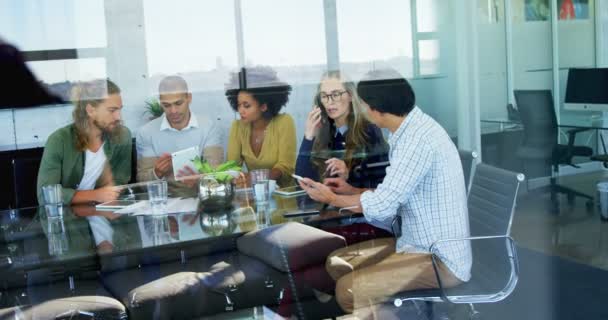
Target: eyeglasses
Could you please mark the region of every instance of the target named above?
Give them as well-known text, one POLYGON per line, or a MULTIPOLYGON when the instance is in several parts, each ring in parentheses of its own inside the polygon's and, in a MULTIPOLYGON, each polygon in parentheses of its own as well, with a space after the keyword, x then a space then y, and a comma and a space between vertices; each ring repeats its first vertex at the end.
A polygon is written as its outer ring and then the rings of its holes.
POLYGON ((343 94, 348 92, 345 90, 343 91, 335 91, 327 95, 323 93, 322 92, 319 96, 322 102, 325 103, 329 103, 331 98, 331 101, 337 102, 341 100, 343 94))

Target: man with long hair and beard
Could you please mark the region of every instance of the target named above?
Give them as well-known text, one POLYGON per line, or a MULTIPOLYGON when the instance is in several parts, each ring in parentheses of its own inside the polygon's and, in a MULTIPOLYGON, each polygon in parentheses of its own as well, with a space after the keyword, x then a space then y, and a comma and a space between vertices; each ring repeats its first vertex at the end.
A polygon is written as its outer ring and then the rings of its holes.
POLYGON ((57 130, 50 135, 46 143, 38 176, 38 201, 42 203, 42 186, 61 183, 63 190, 63 204, 101 203, 114 200, 119 196, 119 190, 114 186, 128 183, 131 175, 132 140, 130 130, 122 125, 121 120, 122 101, 119 87, 110 80, 95 80, 76 84, 72 90, 72 100, 74 105, 73 123, 57 130))

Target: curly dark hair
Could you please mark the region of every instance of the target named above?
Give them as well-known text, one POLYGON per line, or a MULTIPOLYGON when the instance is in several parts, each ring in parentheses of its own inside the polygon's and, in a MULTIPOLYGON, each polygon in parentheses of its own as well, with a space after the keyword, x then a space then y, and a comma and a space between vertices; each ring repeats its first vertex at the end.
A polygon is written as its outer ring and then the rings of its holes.
POLYGON ((226 84, 230 89, 226 90, 225 94, 232 109, 238 112, 238 95, 241 91, 251 94, 256 101, 261 105, 266 103, 267 109, 262 115, 265 119, 271 119, 279 113, 280 109, 288 103, 292 88, 289 84, 279 81, 275 71, 269 67, 255 67, 246 69, 244 67, 239 73, 232 73, 230 83, 226 84), (248 82, 252 85, 247 85, 248 82))

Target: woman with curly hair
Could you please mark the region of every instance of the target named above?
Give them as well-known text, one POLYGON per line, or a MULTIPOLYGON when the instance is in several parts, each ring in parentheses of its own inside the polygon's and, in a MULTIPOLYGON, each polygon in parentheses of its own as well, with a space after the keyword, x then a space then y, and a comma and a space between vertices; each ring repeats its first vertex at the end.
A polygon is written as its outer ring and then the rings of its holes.
POLYGON ((226 91, 227 98, 232 108, 240 114, 240 119, 233 122, 230 131, 227 153, 227 160, 234 160, 240 164, 244 163, 250 171, 257 169, 270 169, 270 180, 276 180, 278 185, 283 186, 289 185, 292 181, 290 175, 294 172, 296 156, 296 142, 294 121, 289 114, 279 114, 280 109, 287 104, 291 86, 279 80, 275 71, 268 67, 257 67, 244 70, 238 74, 232 74, 231 88, 226 91), (259 87, 247 86, 246 82, 261 84, 259 87))

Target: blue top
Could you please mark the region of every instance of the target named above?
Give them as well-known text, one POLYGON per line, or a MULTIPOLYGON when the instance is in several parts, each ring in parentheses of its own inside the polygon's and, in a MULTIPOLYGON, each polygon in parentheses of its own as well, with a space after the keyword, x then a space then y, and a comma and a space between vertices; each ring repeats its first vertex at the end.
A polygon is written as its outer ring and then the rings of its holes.
MULTIPOLYGON (((366 133, 368 137, 365 147, 366 158, 354 161, 349 173, 348 183, 356 187, 363 187, 374 188, 384 179, 385 173, 385 167, 381 167, 373 169, 369 169, 359 174, 353 171, 358 164, 369 164, 379 162, 388 161, 388 146, 379 128, 373 124, 369 124, 366 129, 366 133)), ((303 137, 296 163, 296 174, 305 177, 318 181, 319 177, 318 169, 311 160, 311 156, 314 140, 308 140, 303 137)), ((336 128, 336 134, 331 142, 332 144, 332 149, 327 151, 335 151, 344 150, 346 127, 336 128)))

